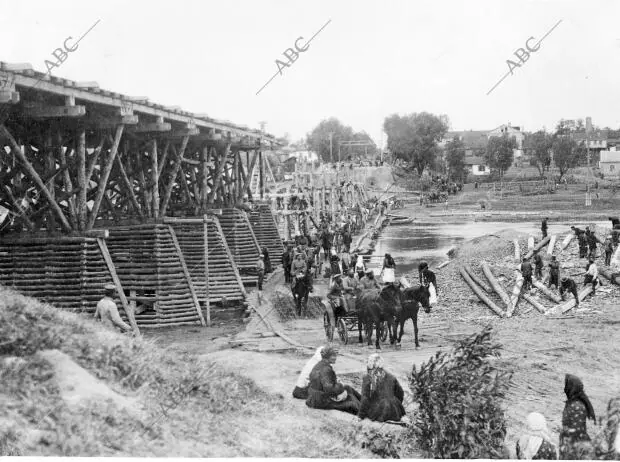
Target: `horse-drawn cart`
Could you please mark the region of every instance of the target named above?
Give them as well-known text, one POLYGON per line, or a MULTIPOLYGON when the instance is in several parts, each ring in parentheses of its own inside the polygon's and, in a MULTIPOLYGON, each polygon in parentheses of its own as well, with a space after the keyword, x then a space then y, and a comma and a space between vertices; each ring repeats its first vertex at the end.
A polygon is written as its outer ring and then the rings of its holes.
MULTIPOLYGON (((337 330, 339 336, 342 342, 346 345, 349 341, 349 332, 360 332, 359 320, 357 312, 353 310, 353 311, 347 313, 341 306, 334 307, 332 303, 332 308, 334 312, 335 322, 335 328, 332 327, 329 314, 325 311, 323 318, 324 326, 326 337, 329 342, 333 341, 333 336, 334 330, 337 330)), ((385 343, 388 333, 387 323, 385 321, 380 324, 380 340, 385 343)), ((364 335, 368 336, 370 332, 364 331, 364 335)))

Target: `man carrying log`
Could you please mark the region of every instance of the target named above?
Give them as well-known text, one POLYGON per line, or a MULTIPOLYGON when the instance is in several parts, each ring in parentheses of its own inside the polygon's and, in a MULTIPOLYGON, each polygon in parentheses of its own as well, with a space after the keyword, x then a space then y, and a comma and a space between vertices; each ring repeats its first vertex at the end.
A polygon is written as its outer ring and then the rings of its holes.
POLYGON ((533 257, 534 261, 535 269, 535 277, 540 280, 542 280, 542 278, 543 260, 538 251, 536 252, 535 252, 533 257))
POLYGON ((577 309, 579 306, 579 299, 577 290, 577 286, 573 279, 566 277, 561 278, 560 293, 563 301, 565 300, 564 293, 568 291, 572 293, 575 299, 575 305, 577 309))
POLYGON ((523 261, 521 265, 521 272, 524 279, 523 286, 523 290, 527 291, 531 290, 532 286, 532 268, 531 264, 527 258, 523 258, 523 261))
POLYGON ((116 292, 116 286, 113 284, 109 284, 104 287, 105 291, 105 295, 97 304, 95 314, 94 316, 96 320, 100 317, 104 326, 112 328, 112 329, 119 328, 123 331, 130 331, 132 330, 130 326, 124 322, 120 316, 117 306, 113 299, 116 292))
POLYGON ((544 217, 546 218, 543 218, 541 226, 542 235, 542 239, 546 238, 547 236, 548 225, 547 220, 548 222, 548 217, 544 217))
POLYGON ((550 276, 548 285, 550 288, 553 284, 557 290, 559 288, 559 274, 560 266, 555 255, 551 257, 551 260, 548 265, 549 267, 549 272, 550 276))
POLYGON ((596 285, 600 283, 598 276, 598 270, 593 258, 590 258, 588 263, 586 267, 586 273, 584 277, 584 287, 591 283, 592 285, 592 295, 595 296, 595 291, 596 285))

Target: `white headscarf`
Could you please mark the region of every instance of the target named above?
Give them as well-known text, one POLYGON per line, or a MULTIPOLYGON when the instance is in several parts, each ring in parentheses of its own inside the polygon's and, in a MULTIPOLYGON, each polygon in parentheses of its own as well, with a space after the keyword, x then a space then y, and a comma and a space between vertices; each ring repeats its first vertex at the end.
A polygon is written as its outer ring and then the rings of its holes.
POLYGON ((364 265, 363 258, 361 255, 358 255, 356 265, 356 269, 364 269, 364 265))
POLYGON ((316 351, 312 358, 308 361, 302 370, 297 381, 296 386, 300 388, 305 388, 309 386, 309 377, 312 370, 317 363, 321 361, 322 357, 321 353, 324 347, 320 346, 316 351))
POLYGON ((544 440, 551 442, 551 436, 547 426, 546 420, 544 416, 536 411, 527 415, 527 425, 528 427, 525 434, 520 437, 519 442, 519 447, 521 451, 521 459, 526 459, 531 460, 537 453, 544 440))

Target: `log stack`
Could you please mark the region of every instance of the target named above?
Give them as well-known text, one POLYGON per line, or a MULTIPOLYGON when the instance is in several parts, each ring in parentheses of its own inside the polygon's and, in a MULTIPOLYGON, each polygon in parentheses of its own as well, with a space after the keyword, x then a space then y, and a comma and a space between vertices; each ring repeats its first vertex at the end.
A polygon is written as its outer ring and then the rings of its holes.
POLYGON ((250 222, 253 231, 261 247, 265 247, 268 249, 271 262, 273 267, 277 266, 281 261, 284 250, 284 248, 271 208, 267 205, 260 205, 257 211, 250 212, 250 222))
MULTIPOLYGON (((71 311, 94 314, 97 302, 104 296, 104 285, 115 283, 95 237, 27 237, 19 236, 11 237, 3 236, 0 242, 0 284, 13 288, 23 294, 71 311)), ((115 301, 119 307, 119 311, 125 322, 129 322, 117 293, 115 301)))
POLYGON ((252 286, 257 284, 256 264, 260 253, 260 247, 246 214, 241 210, 233 208, 224 208, 219 220, 226 241, 232 255, 234 261, 239 271, 244 285, 248 286, 252 286))
MULTIPOLYGON (((210 303, 220 303, 224 296, 227 301, 245 301, 246 293, 239 273, 218 221, 214 216, 206 219, 207 237, 207 248, 205 249, 204 236, 205 224, 202 218, 176 220, 172 219, 165 219, 173 228, 176 234, 200 303, 205 303, 207 295, 205 267, 205 250, 207 255, 208 279, 208 299, 210 303)), ((220 307, 211 307, 212 315, 224 309, 220 307)))
POLYGON ((178 242, 174 231, 170 226, 162 224, 146 224, 115 227, 110 228, 110 236, 107 241, 108 247, 117 272, 130 303, 137 308, 135 318, 140 327, 166 327, 171 326, 204 324, 201 308, 184 258, 177 246, 178 242))

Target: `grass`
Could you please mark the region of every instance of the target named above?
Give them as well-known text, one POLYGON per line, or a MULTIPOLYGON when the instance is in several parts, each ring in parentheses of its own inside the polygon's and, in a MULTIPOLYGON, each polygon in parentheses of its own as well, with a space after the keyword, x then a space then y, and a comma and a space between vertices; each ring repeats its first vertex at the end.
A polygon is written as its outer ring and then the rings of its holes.
POLYGON ((95 456, 133 456, 152 457, 175 456, 228 457, 368 457, 373 454, 362 448, 352 431, 326 419, 307 419, 306 410, 258 388, 254 382, 194 355, 184 355, 158 347, 153 341, 128 337, 107 330, 93 321, 23 296, 0 287, 0 383, 0 455, 95 456), (67 406, 56 383, 52 366, 35 353, 45 349, 59 349, 119 394, 137 398, 140 410, 120 409, 102 402, 76 408, 67 406))

